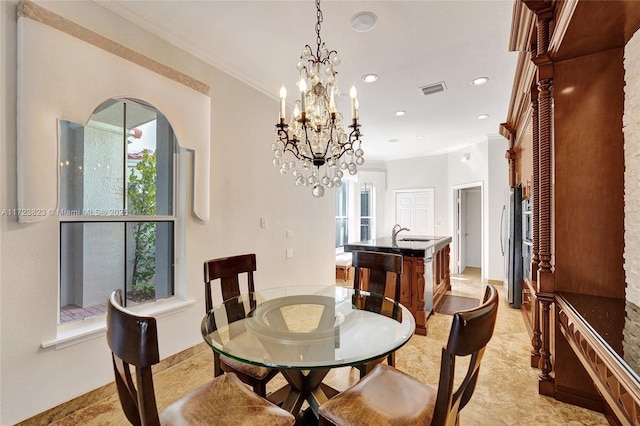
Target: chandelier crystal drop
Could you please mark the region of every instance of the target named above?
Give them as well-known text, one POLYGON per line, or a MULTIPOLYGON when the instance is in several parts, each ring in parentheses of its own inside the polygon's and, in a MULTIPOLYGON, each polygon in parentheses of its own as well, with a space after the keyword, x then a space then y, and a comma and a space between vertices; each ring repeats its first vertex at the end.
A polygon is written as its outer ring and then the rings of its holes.
POLYGON ((326 188, 332 188, 342 185, 344 174, 356 175, 359 167, 364 163, 364 152, 361 147, 358 112, 359 108, 355 85, 350 89, 351 105, 351 123, 348 127, 350 132, 346 132, 342 114, 336 109, 336 99, 340 94, 336 68, 341 62, 335 50, 330 51, 322 41, 320 35, 321 24, 323 20, 320 4, 320 0, 316 0, 317 17, 316 30, 317 37, 315 53, 309 45, 305 46, 297 66, 299 77, 297 85, 301 97, 296 102, 288 125, 286 121, 286 100, 287 92, 284 84, 280 90, 280 118, 276 128, 276 136, 272 148, 274 155, 273 163, 283 175, 293 174, 296 186, 311 187, 315 198, 323 197, 326 188))

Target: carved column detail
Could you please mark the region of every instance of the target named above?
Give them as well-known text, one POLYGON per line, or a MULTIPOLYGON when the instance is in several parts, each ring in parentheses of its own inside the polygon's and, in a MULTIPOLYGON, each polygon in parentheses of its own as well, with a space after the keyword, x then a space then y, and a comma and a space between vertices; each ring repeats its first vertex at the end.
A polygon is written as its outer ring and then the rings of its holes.
POLYGON ((538 367, 541 355, 540 351, 542 346, 542 339, 540 308, 540 304, 536 294, 533 301, 534 302, 532 307, 533 311, 533 322, 532 327, 533 329, 531 342, 532 346, 531 355, 531 367, 538 367))
POLYGON ((451 274, 450 269, 450 245, 448 245, 443 249, 444 253, 444 267, 445 279, 445 283, 447 290, 451 290, 451 283, 450 278, 451 274))
POLYGON ((536 26, 537 34, 537 56, 547 55, 548 51, 550 39, 550 23, 553 15, 550 6, 548 6, 543 9, 538 11, 534 11, 538 17, 537 28, 536 26))
POLYGON ((551 113, 551 93, 553 81, 551 78, 538 81, 539 96, 538 101, 539 137, 539 179, 538 218, 539 230, 537 238, 538 239, 539 273, 551 273, 551 226, 552 212, 551 208, 552 194, 552 184, 551 180, 552 174, 551 113))
POLYGON ((553 292, 553 277, 546 274, 552 274, 551 254, 552 182, 552 114, 553 64, 548 55, 548 51, 550 39, 550 24, 553 16, 551 2, 535 2, 534 11, 537 17, 536 29, 537 33, 536 56, 532 59, 537 68, 538 108, 538 154, 539 168, 537 207, 538 219, 537 237, 538 243, 538 289, 545 292, 553 292), (540 274, 546 275, 541 283, 540 274))
MULTIPOLYGON (((533 143, 533 192, 532 197, 533 207, 533 243, 531 273, 532 280, 537 281, 537 275, 539 260, 538 252, 539 250, 539 201, 540 197, 539 188, 539 129, 538 106, 538 92, 537 87, 533 86, 531 92, 532 135, 533 143)), ((540 356, 541 340, 540 317, 539 312, 540 308, 536 295, 532 309, 533 309, 532 336, 531 342, 532 346, 531 354, 532 362, 537 362, 540 356)))
POLYGON ((551 306, 554 302, 554 294, 540 294, 538 298, 539 302, 541 305, 541 327, 543 331, 542 336, 542 345, 540 351, 540 358, 539 365, 540 372, 539 377, 541 381, 553 381, 551 374, 552 368, 550 346, 550 336, 549 332, 550 328, 550 316, 551 306))
POLYGON ((552 371, 553 367, 551 355, 551 309, 554 304, 554 293, 555 289, 552 259, 552 168, 553 163, 552 124, 553 116, 552 111, 553 63, 549 57, 550 32, 553 15, 553 6, 551 1, 524 1, 536 15, 536 53, 532 60, 536 67, 537 91, 537 102, 533 102, 536 94, 532 94, 533 133, 534 189, 534 252, 537 256, 537 268, 536 280, 537 302, 535 307, 538 311, 536 324, 540 327, 539 336, 534 333, 532 343, 534 348, 532 356, 539 343, 539 393, 553 396, 554 388, 552 371))
POLYGON ((507 134, 503 133, 503 136, 507 137, 509 141, 509 147, 505 153, 505 157, 508 161, 509 175, 509 186, 516 186, 516 153, 514 149, 513 150, 516 138, 516 130, 511 126, 507 123, 502 123, 501 126, 503 130, 507 132, 507 134))
MULTIPOLYGON (((533 241, 531 274, 532 280, 536 281, 539 261, 539 233, 540 219, 539 210, 540 190, 539 179, 540 175, 539 170, 540 165, 539 152, 539 136, 538 95, 537 85, 533 84, 531 91, 532 136, 533 154, 533 195, 532 199, 533 219, 533 241)), ((537 51, 537 46, 532 46, 532 60, 537 51)))
MULTIPOLYGON (((532 193, 533 225, 533 243, 532 254, 531 277, 533 281, 537 281, 537 277, 539 260, 539 226, 540 221, 539 206, 540 194, 539 175, 539 139, 538 92, 536 84, 532 84, 531 94, 532 134, 533 156, 533 189, 532 193)), ((531 342, 532 348, 531 352, 532 364, 537 366, 540 358, 541 338, 540 315, 540 305, 535 295, 533 306, 532 337, 531 342)), ((531 51, 532 61, 537 54, 537 45, 533 45, 531 51)))

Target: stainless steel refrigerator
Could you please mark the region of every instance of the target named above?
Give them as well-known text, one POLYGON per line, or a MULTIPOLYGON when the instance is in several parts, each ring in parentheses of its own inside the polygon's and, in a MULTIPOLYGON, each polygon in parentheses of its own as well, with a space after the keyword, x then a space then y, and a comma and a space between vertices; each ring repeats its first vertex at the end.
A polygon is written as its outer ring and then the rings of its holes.
POLYGON ((502 211, 501 224, 501 245, 505 263, 504 286, 504 294, 511 307, 520 309, 522 301, 523 262, 522 251, 522 191, 521 187, 509 187, 506 194, 506 201, 502 211))

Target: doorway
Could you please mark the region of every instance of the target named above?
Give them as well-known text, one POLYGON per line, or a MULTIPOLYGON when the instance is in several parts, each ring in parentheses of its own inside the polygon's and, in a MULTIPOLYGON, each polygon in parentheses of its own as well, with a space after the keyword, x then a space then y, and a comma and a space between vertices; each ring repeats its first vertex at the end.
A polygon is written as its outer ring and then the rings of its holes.
POLYGON ((453 196, 454 202, 454 228, 453 272, 457 274, 462 274, 466 268, 478 268, 482 273, 482 268, 484 256, 483 249, 483 187, 481 182, 455 187, 453 196))

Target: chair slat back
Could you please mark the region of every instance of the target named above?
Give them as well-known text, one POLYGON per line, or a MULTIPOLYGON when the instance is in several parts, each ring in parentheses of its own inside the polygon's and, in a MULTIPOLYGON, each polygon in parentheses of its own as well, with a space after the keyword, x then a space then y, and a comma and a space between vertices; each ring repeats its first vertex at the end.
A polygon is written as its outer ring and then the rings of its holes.
POLYGON ((205 300, 206 313, 213 308, 211 289, 211 282, 219 278, 223 301, 240 295, 239 275, 243 273, 247 273, 248 292, 255 292, 253 274, 256 270, 256 254, 246 254, 229 257, 208 260, 204 262, 205 300))
POLYGON ((155 318, 139 316, 125 310, 122 305, 122 296, 120 290, 116 290, 110 296, 107 307, 107 341, 112 353, 115 380, 121 405, 128 420, 134 425, 160 425, 155 397, 151 366, 159 362, 157 327, 155 318), (132 374, 131 367, 135 368, 135 379, 132 374))
POLYGON ((402 256, 397 254, 377 252, 359 251, 352 251, 352 264, 355 269, 354 288, 359 289, 363 289, 363 284, 360 271, 363 269, 369 269, 369 277, 367 285, 367 291, 384 295, 386 292, 388 273, 395 273, 394 300, 400 301, 402 268, 402 256))
POLYGON ((481 361, 486 347, 493 334, 497 316, 498 302, 498 295, 496 289, 490 285, 486 289, 482 302, 478 307, 465 311, 458 312, 454 314, 447 347, 443 349, 437 398, 431 426, 456 425, 459 412, 469 401, 475 388, 481 361), (454 381, 456 357, 471 355, 466 375, 454 393, 454 381))

